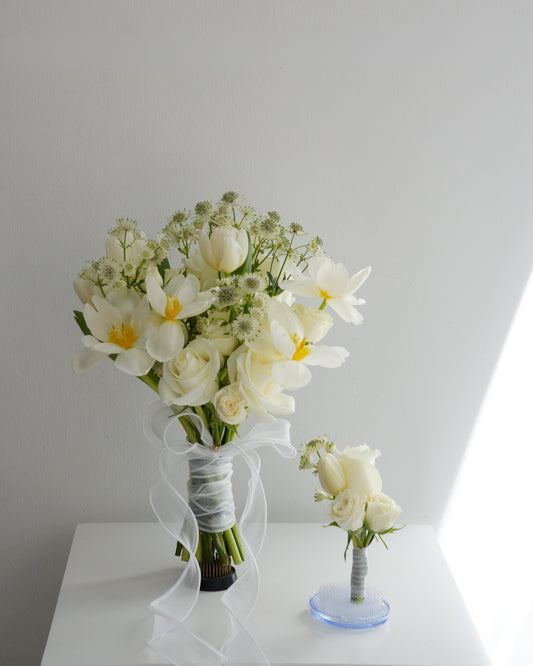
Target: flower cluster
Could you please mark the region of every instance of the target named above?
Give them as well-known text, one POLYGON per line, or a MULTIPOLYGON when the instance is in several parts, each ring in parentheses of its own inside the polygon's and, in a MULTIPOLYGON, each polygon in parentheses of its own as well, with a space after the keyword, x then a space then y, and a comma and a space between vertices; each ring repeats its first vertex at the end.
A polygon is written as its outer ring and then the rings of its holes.
MULTIPOLYGON (((360 324, 363 318, 356 307, 365 302, 354 295, 369 275, 368 267, 351 276, 344 266, 325 255, 320 237, 303 243, 303 227, 298 223, 283 224, 277 211, 258 214, 235 192, 226 192, 216 204, 200 201, 193 209, 176 211, 156 239, 148 239, 133 220, 120 219, 105 239, 105 256, 97 261, 87 262, 73 286, 85 307, 74 315, 84 334, 83 347, 76 355, 72 367, 80 373, 105 357, 111 358, 119 370, 143 379, 176 414, 189 407, 201 417, 217 447, 233 439, 238 428, 249 414, 265 422, 293 412, 296 404, 290 392, 309 383, 313 366, 336 368, 346 361, 349 352, 341 347, 321 344, 334 322, 329 310, 346 322, 360 324), (177 256, 176 265, 170 266, 171 252, 177 256), (297 296, 310 299, 309 303, 296 302, 297 296)), ((199 441, 199 432, 185 415, 181 419, 190 441, 199 441)))
POLYGON ((398 530, 393 525, 401 510, 394 500, 382 492, 382 478, 375 465, 376 458, 380 455, 380 451, 370 449, 366 444, 346 448, 337 455, 335 444, 325 436, 311 441, 303 447, 300 459, 300 469, 311 469, 318 476, 322 489, 315 492, 315 501, 329 500, 328 516, 331 521, 330 525, 340 527, 348 532, 348 545, 352 542, 355 548, 366 548, 376 536, 382 540, 382 535, 398 530))

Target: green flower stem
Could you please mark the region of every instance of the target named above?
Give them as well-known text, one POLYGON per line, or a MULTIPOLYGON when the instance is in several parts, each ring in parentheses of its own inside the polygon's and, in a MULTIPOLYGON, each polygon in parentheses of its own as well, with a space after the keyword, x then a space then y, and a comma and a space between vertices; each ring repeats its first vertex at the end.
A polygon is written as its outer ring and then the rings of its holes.
POLYGON ((321 304, 318 309, 321 311, 325 309, 327 304, 327 298, 324 298, 321 304))
POLYGON ((224 536, 230 554, 235 564, 239 564, 243 562, 238 546, 234 537, 232 529, 227 529, 229 530, 224 531, 224 536))
POLYGON ((245 558, 245 553, 244 548, 241 541, 240 536, 237 525, 236 523, 231 529, 233 535, 241 556, 243 562, 245 558))

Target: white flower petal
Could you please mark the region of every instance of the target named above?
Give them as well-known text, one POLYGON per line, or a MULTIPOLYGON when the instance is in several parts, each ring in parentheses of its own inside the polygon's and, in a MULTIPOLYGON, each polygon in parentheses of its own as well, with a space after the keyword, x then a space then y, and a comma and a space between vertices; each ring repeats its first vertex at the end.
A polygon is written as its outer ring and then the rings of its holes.
POLYGON ((333 368, 340 367, 349 355, 349 351, 339 346, 330 346, 320 345, 311 347, 308 354, 301 361, 307 365, 314 366, 319 366, 329 368, 333 368))
POLYGON ((108 339, 108 327, 100 315, 91 304, 85 304, 83 311, 85 321, 92 334, 101 341, 108 339))
POLYGON ((74 356, 72 364, 73 371, 76 373, 82 373, 106 357, 106 354, 82 347, 74 356))
POLYGON ((178 296, 180 302, 183 306, 188 305, 195 300, 200 289, 200 284, 198 279, 194 275, 188 274, 183 283, 177 292, 173 292, 178 296))
POLYGON ((150 320, 150 307, 147 298, 143 298, 136 307, 131 318, 130 325, 138 338, 140 337, 144 329, 148 324, 150 320))
POLYGON ((148 339, 146 343, 146 349, 151 356, 158 361, 164 362, 167 361, 177 354, 183 348, 185 341, 182 326, 174 321, 165 321, 148 339))
POLYGON ((290 390, 300 388, 308 384, 311 379, 311 372, 304 364, 297 361, 288 360, 272 363, 272 378, 284 388, 290 390))
POLYGON ((157 281, 153 276, 149 276, 145 279, 148 300, 155 312, 164 317, 167 303, 167 296, 157 281))
POLYGON ((349 293, 354 293, 367 279, 371 272, 371 267, 369 266, 360 271, 350 278, 348 288, 349 293))
POLYGON ((344 321, 358 325, 362 323, 363 319, 363 315, 358 311, 344 299, 340 298, 338 299, 332 298, 328 300, 328 304, 344 321))
POLYGON ((277 321, 271 321, 271 329, 272 341, 275 347, 282 357, 286 359, 292 359, 296 351, 296 346, 294 342, 291 338, 287 330, 277 321))
POLYGON ((125 373, 137 376, 145 375, 151 368, 154 362, 150 355, 144 350, 136 347, 129 349, 118 355, 115 361, 115 366, 125 373))
MULTIPOLYGON (((120 327, 124 321, 124 317, 119 308, 118 308, 111 304, 108 300, 101 297, 96 294, 93 298, 93 303, 101 318, 105 324, 107 329, 111 328, 113 326, 120 327)), ((103 340, 107 338, 100 338, 103 340)))

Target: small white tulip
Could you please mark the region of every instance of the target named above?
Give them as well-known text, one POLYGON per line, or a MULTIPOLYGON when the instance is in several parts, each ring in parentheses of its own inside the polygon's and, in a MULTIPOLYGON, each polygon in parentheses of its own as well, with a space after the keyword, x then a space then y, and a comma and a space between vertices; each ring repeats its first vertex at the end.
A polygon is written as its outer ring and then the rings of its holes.
POLYGON ((346 481, 346 487, 358 495, 365 497, 376 495, 381 492, 382 486, 382 480, 379 471, 371 464, 363 460, 345 455, 340 455, 340 464, 344 473, 346 481))
POLYGON ((212 269, 226 273, 231 273, 241 266, 247 258, 248 252, 248 237, 245 229, 237 229, 233 227, 216 227, 209 236, 205 230, 202 230, 199 237, 199 246, 201 254, 204 260, 212 269))
POLYGON ((335 496, 340 492, 346 488, 346 484, 345 475, 342 468, 337 459, 334 455, 327 453, 320 458, 318 462, 318 475, 321 486, 328 494, 335 496))

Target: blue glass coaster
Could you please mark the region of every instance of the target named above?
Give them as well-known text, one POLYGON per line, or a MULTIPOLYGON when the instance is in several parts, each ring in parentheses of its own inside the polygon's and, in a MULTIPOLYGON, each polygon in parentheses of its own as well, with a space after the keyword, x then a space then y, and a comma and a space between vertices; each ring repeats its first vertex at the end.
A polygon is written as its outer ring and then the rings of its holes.
POLYGON ((312 614, 321 621, 331 625, 344 628, 363 629, 377 626, 386 622, 390 613, 390 606, 377 589, 371 586, 366 586, 365 598, 363 602, 352 603, 350 599, 350 584, 345 582, 336 582, 322 585, 318 593, 309 600, 309 607, 312 614))

